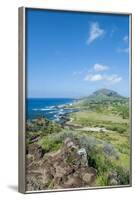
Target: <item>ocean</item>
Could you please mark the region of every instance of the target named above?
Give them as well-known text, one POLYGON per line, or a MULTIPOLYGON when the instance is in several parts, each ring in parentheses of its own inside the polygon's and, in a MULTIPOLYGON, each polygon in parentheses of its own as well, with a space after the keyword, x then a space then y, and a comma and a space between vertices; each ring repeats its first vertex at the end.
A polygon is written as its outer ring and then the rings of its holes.
POLYGON ((66 103, 67 104, 71 104, 76 101, 75 99, 65 98, 28 98, 26 101, 26 120, 30 120, 42 117, 51 120, 58 122, 60 121, 61 116, 69 113, 77 111, 74 109, 69 109, 65 108, 66 103))

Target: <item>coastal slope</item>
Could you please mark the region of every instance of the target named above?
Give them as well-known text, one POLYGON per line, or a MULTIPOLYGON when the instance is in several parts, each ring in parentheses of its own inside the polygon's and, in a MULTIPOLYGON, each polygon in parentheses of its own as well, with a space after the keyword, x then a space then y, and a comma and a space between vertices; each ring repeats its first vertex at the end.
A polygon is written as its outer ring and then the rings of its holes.
MULTIPOLYGON (((27 190, 52 189, 77 188, 84 187, 112 186, 121 185, 126 185, 130 184, 130 138, 129 115, 129 105, 128 98, 123 97, 113 90, 101 89, 86 97, 78 100, 71 105, 67 105, 62 109, 73 108, 77 111, 66 115, 66 119, 63 124, 57 123, 44 118, 40 118, 27 121, 26 137, 27 139, 26 150, 26 158, 27 190)), ((65 118, 64 114, 62 117, 65 118)))

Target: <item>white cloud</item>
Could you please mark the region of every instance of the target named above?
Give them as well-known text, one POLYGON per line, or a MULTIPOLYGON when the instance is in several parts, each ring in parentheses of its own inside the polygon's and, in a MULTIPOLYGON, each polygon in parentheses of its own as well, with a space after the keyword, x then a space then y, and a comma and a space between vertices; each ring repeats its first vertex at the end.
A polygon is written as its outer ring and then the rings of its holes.
POLYGON ((108 70, 109 67, 104 65, 99 64, 95 64, 94 66, 94 70, 97 72, 108 70))
POLYGON ((119 48, 117 51, 120 53, 129 53, 129 48, 119 48))
POLYGON ((94 74, 89 74, 88 76, 87 74, 84 80, 89 81, 99 81, 103 80, 103 76, 100 74, 96 74, 92 75, 94 74))
POLYGON ((98 81, 106 81, 112 84, 114 84, 120 82, 122 79, 123 78, 117 75, 118 74, 108 75, 94 74, 90 74, 86 75, 86 77, 84 79, 84 80, 93 82, 98 81))
POLYGON ((99 23, 95 22, 94 22, 92 23, 91 23, 89 32, 89 36, 87 42, 87 44, 90 44, 91 43, 98 38, 104 35, 105 31, 105 30, 100 28, 99 23))
POLYGON ((123 41, 127 43, 129 38, 128 37, 127 35, 123 37, 123 41))
POLYGON ((111 82, 112 83, 117 83, 121 81, 122 79, 123 78, 117 75, 118 74, 114 74, 110 76, 106 76, 105 79, 106 80, 111 82))

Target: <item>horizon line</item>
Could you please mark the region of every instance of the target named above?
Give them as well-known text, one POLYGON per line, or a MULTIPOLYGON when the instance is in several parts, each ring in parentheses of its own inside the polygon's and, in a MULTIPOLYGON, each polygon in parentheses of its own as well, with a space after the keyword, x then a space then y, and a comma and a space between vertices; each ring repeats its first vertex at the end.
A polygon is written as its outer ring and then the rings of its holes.
POLYGON ((61 98, 66 99, 64 98, 69 99, 77 99, 82 97, 25 97, 30 99, 34 98, 32 99, 37 98, 41 99, 48 98, 55 98, 56 99, 61 98))

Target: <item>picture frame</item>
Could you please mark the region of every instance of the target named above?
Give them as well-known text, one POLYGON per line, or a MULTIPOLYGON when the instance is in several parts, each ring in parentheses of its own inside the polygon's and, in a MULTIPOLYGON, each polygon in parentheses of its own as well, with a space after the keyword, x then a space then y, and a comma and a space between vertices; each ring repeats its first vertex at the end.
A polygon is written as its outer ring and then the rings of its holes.
MULTIPOLYGON (((56 10, 52 9, 36 8, 29 8, 21 7, 19 10, 19 132, 18 144, 19 154, 19 171, 18 178, 19 192, 24 193, 47 192, 96 189, 101 189, 123 187, 130 187, 132 184, 132 95, 132 13, 121 13, 89 11, 56 10), (88 52, 88 47, 92 46, 93 51, 95 51, 93 44, 99 38, 101 43, 106 34, 110 38, 106 41, 110 44, 106 47, 113 49, 117 55, 116 58, 120 55, 119 62, 121 67, 122 58, 126 60, 128 67, 121 71, 107 65, 96 52, 94 56, 103 62, 103 64, 96 63, 92 65, 91 69, 84 69, 76 71, 72 70, 72 74, 71 78, 72 82, 78 84, 75 80, 80 80, 80 76, 84 76, 84 81, 94 83, 99 80, 109 89, 100 90, 100 84, 96 86, 99 90, 93 91, 94 96, 85 91, 74 96, 76 87, 69 91, 66 86, 66 94, 62 91, 59 95, 59 88, 62 83, 60 82, 58 88, 56 86, 56 93, 53 87, 40 93, 31 92, 31 86, 34 81, 29 82, 30 76, 32 69, 28 60, 31 52, 37 53, 41 51, 40 46, 28 46, 33 44, 34 39, 30 42, 33 29, 35 39, 41 36, 39 31, 36 32, 38 26, 42 29, 43 26, 50 28, 51 23, 56 20, 52 25, 56 25, 63 26, 66 30, 66 25, 72 28, 79 18, 82 28, 86 19, 89 32, 84 34, 87 38, 84 38, 84 49, 82 61, 85 63, 85 51, 88 52), (46 182, 44 179, 44 184, 40 185, 41 181, 41 174, 47 170, 43 165, 50 167, 57 164, 58 160, 62 163, 61 155, 64 155, 66 159, 60 169, 61 172, 63 167, 63 177, 71 177, 60 182, 60 177, 55 177, 58 167, 55 172, 48 172, 51 178, 46 182), (37 102, 32 103, 38 107, 31 107, 31 114, 29 109, 31 105, 27 100, 29 98, 54 98, 53 91, 57 99, 61 98, 63 92, 64 98, 65 99, 55 104, 49 104, 45 102, 42 104, 43 108, 39 106, 37 102), (46 125, 46 117, 50 127, 58 134, 53 135, 55 141, 53 145, 49 143, 51 136, 47 133, 41 137, 39 133, 43 134, 39 126, 44 126, 43 132, 50 131, 46 125), (107 32, 104 27, 108 25, 102 19, 106 20, 112 17, 112 24, 118 20, 120 25, 122 20, 121 30, 117 30, 117 27, 114 26, 107 32), (100 164, 106 162, 112 170, 106 169, 104 164, 102 167, 102 177, 97 165, 98 161, 100 164), (122 91, 129 95, 125 98, 111 88, 118 88, 118 91, 122 91), (89 159, 86 145, 88 148, 96 148, 89 151, 94 151, 94 155, 89 159), (115 49, 109 40, 113 42, 112 38, 115 33, 114 42, 121 46, 115 49), (116 87, 112 84, 119 83, 123 80, 124 90, 119 89, 122 85, 116 87), (107 71, 113 69, 120 73, 120 75, 114 74, 107 74, 107 71), (68 148, 68 145, 73 147, 77 153, 73 154, 68 148), (104 151, 103 160, 100 160, 99 151, 104 151), (48 114, 47 109, 51 112, 55 111, 56 119, 52 115, 48 114), (72 133, 71 136, 65 136, 65 129, 72 133), (72 118, 74 123, 68 123, 69 117, 72 118), (67 168, 72 171, 70 175, 67 175, 67 168), (87 96, 90 96, 91 102, 89 106, 87 96), (104 25, 102 27, 98 24, 97 19, 104 25), (122 37, 121 45, 117 36, 122 37), (73 177, 72 172, 77 177, 76 182, 73 177), (92 183, 86 182, 89 176, 92 183), (39 152, 37 158, 33 151, 39 152), (28 166, 29 164, 35 163, 32 168, 28 166), (97 115, 105 119, 100 121, 97 115), (126 16, 126 23, 121 19, 126 16), (96 120, 90 123, 89 118, 96 120), (71 170, 73 161, 75 168, 71 170), (65 139, 57 139, 60 132, 60 137, 65 139), (90 26, 94 20, 93 29, 90 26), (82 167, 77 167, 78 161, 82 167), (115 120, 117 116, 120 123, 115 120), (92 147, 88 147, 90 143, 92 143, 92 147), (70 154, 70 157, 66 158, 67 154, 70 154), (49 159, 54 163, 48 163, 49 159), (117 140, 123 141, 118 144, 117 140), (84 105, 82 101, 87 100, 84 105), (92 100, 96 95, 97 99, 92 100), (84 118, 81 117, 84 111, 84 118), (125 59, 122 54, 126 54, 125 59), (102 102, 98 102, 100 97, 102 102), (127 110, 123 110, 127 105, 127 110), (93 111, 89 114, 89 109, 93 111), (60 122, 64 120, 64 125, 60 122), (96 123, 101 123, 99 127, 96 123), (79 103, 78 108, 75 104, 79 103), (37 169, 38 173, 34 176, 37 169), (103 174, 107 176, 104 179, 103 174), (79 175, 75 174, 76 170, 79 175), (73 17, 73 25, 71 22, 73 17), (31 31, 31 35, 27 33, 31 31), (118 136, 114 136, 117 132, 118 136), (48 141, 47 145, 44 141, 48 141), (40 162, 40 166, 36 167, 40 162), (102 186, 100 182, 104 182, 102 186), (71 19, 68 21, 68 16, 71 19), (30 25, 33 21, 33 26, 30 25), (104 110, 109 113, 104 113, 104 110), (80 117, 79 112, 82 112, 80 117), (36 47, 40 48, 35 50, 36 47), (31 144, 31 150, 29 147, 31 144), (97 155, 97 158, 93 157, 97 155)), ((54 46, 58 37, 58 41, 62 40, 63 46, 59 43, 62 49, 66 51, 66 44, 64 37, 64 30, 60 39, 57 35, 53 38, 54 46)), ((44 83, 50 83, 57 73, 53 75, 48 69, 47 76, 49 81, 44 83)), ((58 62, 63 55, 60 50, 56 50, 55 54, 58 62)), ((47 60, 47 53, 41 58, 47 60)), ((49 31, 46 36, 50 40, 49 31)), ((79 86, 83 91, 83 83, 79 86)), ((35 62, 40 62, 33 57, 35 62)), ((64 71, 62 76, 67 75, 64 71)), ((39 76, 37 83, 41 80, 39 76)), ((79 23, 76 29, 79 30, 79 23)), ((80 59, 78 54, 76 58, 80 59)), ((38 72, 38 66, 35 71, 38 72)), ((36 77, 34 73, 33 80, 36 77)), ((74 60, 70 54, 70 58, 74 60)), ((54 80, 53 84, 57 84, 54 80)), ((72 39, 72 34, 69 38, 72 39)), ((43 44, 49 46, 49 41, 48 44, 43 44)), ((65 58, 65 63, 68 62, 65 58)), ((112 59, 110 54, 110 60, 112 59)))

